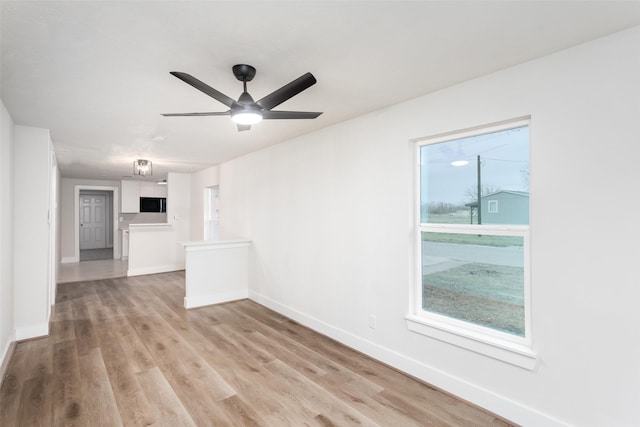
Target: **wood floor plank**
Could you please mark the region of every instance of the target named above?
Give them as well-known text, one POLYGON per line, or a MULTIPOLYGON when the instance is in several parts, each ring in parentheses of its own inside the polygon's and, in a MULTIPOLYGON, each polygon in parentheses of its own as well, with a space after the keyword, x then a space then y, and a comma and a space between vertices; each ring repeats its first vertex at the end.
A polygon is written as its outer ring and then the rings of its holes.
POLYGON ((88 425, 83 400, 82 386, 80 380, 80 372, 76 345, 75 341, 63 341, 53 345, 53 426, 84 426, 88 425))
POLYGON ((197 425, 208 425, 214 421, 222 425, 232 425, 232 422, 224 412, 219 402, 235 394, 235 391, 194 352, 171 331, 171 327, 164 323, 158 315, 132 319, 132 324, 147 347, 153 351, 153 359, 190 413, 197 425))
POLYGON ((24 426, 48 426, 53 424, 52 421, 53 416, 51 399, 53 394, 49 393, 51 385, 51 373, 44 373, 41 375, 35 376, 25 381, 22 389, 15 425, 24 426))
POLYGON ((158 315, 136 318, 131 320, 139 335, 145 342, 148 348, 154 348, 154 359, 157 364, 168 368, 179 364, 186 369, 186 374, 196 379, 208 389, 208 393, 213 396, 215 401, 220 401, 235 394, 235 390, 228 385, 215 370, 210 367, 176 331, 158 315))
POLYGON ((294 385, 298 392, 297 396, 301 400, 302 404, 313 410, 317 411, 317 415, 322 414, 326 417, 330 416, 337 421, 339 425, 354 425, 377 426, 378 424, 321 387, 279 360, 274 360, 266 365, 269 370, 277 376, 286 380, 287 384, 294 385))
POLYGON ((80 381, 84 396, 85 418, 88 421, 86 425, 97 426, 108 426, 119 427, 123 425, 114 393, 107 372, 103 359, 103 356, 99 348, 93 348, 85 355, 79 357, 79 363, 81 375, 80 381))
POLYGON ((124 425, 149 425, 154 421, 152 410, 136 377, 132 366, 126 356, 118 336, 112 330, 112 324, 106 322, 95 329, 97 333, 104 362, 122 420, 124 425))
MULTIPOLYGON (((342 390, 351 390, 361 395, 372 396, 383 390, 381 386, 328 359, 310 347, 303 345, 299 342, 281 334, 274 332, 250 316, 245 316, 239 310, 235 310, 238 316, 242 316, 242 323, 249 326, 251 333, 251 340, 263 344, 279 355, 280 360, 290 352, 295 354, 299 358, 315 367, 310 369, 305 366, 299 366, 297 369, 304 373, 313 374, 315 369, 322 372, 318 381, 328 386, 334 386, 342 390)), ((296 365, 296 360, 288 360, 289 365, 296 365)), ((311 336, 317 336, 314 332, 311 336)))
MULTIPOLYGON (((11 364, 8 369, 9 373, 3 378, 2 385, 0 388, 0 426, 4 426, 15 425, 17 418, 17 414, 23 382, 18 377, 16 373, 12 372, 12 368, 11 364)), ((15 354, 14 352, 13 358, 15 358, 15 354)))
POLYGON ((155 426, 178 427, 195 427, 196 425, 171 386, 161 372, 159 368, 155 367, 144 372, 137 374, 142 387, 146 394, 154 412, 156 422, 154 424, 155 426))
POLYGON ((395 370, 250 300, 243 300, 190 310, 184 310, 184 272, 63 284, 59 286, 51 321, 50 337, 17 344, 0 389, 0 426, 61 425, 116 426, 194 426, 343 426, 358 425, 403 426, 510 426, 505 420, 395 370))
MULTIPOLYGON (((203 325, 196 321, 199 315, 198 309, 189 313, 193 327, 189 327, 185 321, 180 319, 172 319, 171 322, 184 331, 183 336, 188 338, 193 347, 209 365, 217 367, 219 373, 230 386, 242 397, 239 401, 231 396, 222 402, 230 417, 236 420, 236 424, 246 422, 243 417, 253 409, 256 413, 267 414, 269 419, 276 420, 272 423, 264 417, 262 425, 299 425, 299 414, 295 414, 290 407, 285 407, 270 388, 255 386, 259 384, 274 384, 280 381, 261 366, 259 362, 250 356, 241 352, 239 348, 230 337, 224 336, 213 325, 198 331, 203 325), (242 409, 242 413, 238 413, 238 409, 242 409)), ((285 397, 284 401, 289 400, 285 397)))

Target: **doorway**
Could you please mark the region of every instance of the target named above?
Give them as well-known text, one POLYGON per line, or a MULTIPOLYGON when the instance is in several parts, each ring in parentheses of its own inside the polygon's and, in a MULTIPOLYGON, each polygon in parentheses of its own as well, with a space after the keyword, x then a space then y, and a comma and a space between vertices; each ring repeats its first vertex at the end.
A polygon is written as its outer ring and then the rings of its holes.
POLYGON ((219 186, 206 187, 204 197, 205 198, 204 209, 205 209, 204 216, 205 221, 204 226, 204 240, 219 240, 219 186))
POLYGON ((110 259, 116 259, 120 257, 118 233, 117 201, 118 193, 117 187, 95 186, 76 186, 75 191, 75 234, 76 262, 110 259))
POLYGON ((108 204, 112 203, 112 193, 108 192, 98 192, 80 191, 79 210, 80 221, 79 236, 80 261, 107 259, 113 259, 113 243, 112 239, 108 239, 110 224, 108 220, 110 213, 110 209, 108 209, 108 204))

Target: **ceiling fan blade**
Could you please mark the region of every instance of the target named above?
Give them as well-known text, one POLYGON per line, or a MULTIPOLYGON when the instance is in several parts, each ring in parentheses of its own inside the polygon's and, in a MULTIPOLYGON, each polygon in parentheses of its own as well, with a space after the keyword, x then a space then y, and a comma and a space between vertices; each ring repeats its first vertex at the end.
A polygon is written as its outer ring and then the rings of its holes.
POLYGON ((237 128, 239 132, 246 131, 250 130, 251 129, 251 125, 245 125, 237 124, 237 128))
POLYGON ((169 73, 171 74, 188 84, 208 95, 212 97, 230 108, 237 102, 235 100, 220 92, 201 81, 194 77, 186 73, 173 71, 169 73))
POLYGON ((216 116, 229 115, 231 111, 226 111, 228 112, 212 112, 190 113, 169 113, 163 114, 161 115, 167 117, 182 116, 216 116))
POLYGON ((263 111, 263 119, 315 119, 323 113, 321 112, 314 112, 292 111, 263 111))
POLYGON ((256 103, 268 111, 273 108, 308 88, 316 83, 315 77, 311 73, 307 73, 287 84, 261 99, 256 103))

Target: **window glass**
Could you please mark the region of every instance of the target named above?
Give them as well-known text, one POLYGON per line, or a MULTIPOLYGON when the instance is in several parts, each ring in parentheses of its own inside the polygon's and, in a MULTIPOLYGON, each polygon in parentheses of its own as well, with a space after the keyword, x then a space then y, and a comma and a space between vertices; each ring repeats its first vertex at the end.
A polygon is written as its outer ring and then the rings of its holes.
POLYGON ((420 215, 422 223, 479 224, 529 224, 529 156, 528 125, 515 128, 425 145, 420 148, 420 215), (489 199, 495 202, 490 212, 489 199))
POLYGON ((424 310, 444 315, 520 336, 524 336, 524 269, 523 238, 519 236, 503 236, 484 234, 467 234, 422 232, 422 298, 424 310))
POLYGON ((449 323, 476 330, 480 326, 509 334, 513 337, 527 338, 528 299, 528 257, 529 215, 529 139, 528 124, 519 122, 512 125, 494 126, 473 133, 465 131, 447 138, 438 137, 419 145, 420 167, 419 181, 420 222, 418 226, 420 245, 420 302, 415 307, 427 317, 431 313, 455 319, 449 323), (458 321, 470 323, 475 326, 465 325, 458 321))

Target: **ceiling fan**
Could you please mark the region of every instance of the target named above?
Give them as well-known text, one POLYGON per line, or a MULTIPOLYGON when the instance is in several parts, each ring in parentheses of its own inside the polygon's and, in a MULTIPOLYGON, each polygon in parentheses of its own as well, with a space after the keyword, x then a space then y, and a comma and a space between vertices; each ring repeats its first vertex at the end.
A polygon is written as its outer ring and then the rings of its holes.
POLYGON ((311 73, 307 73, 269 94, 256 102, 247 91, 247 83, 255 77, 256 69, 252 66, 244 64, 238 64, 231 67, 236 78, 243 82, 243 91, 237 101, 211 87, 189 74, 175 71, 169 73, 227 106, 230 110, 223 112, 179 113, 161 114, 165 116, 213 116, 230 115, 232 119, 237 125, 239 131, 249 130, 252 124, 256 124, 263 119, 316 119, 322 112, 284 111, 273 111, 272 109, 308 88, 316 83, 316 79, 311 73))

